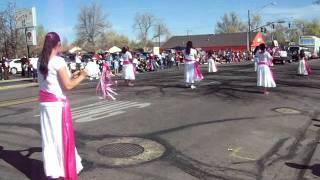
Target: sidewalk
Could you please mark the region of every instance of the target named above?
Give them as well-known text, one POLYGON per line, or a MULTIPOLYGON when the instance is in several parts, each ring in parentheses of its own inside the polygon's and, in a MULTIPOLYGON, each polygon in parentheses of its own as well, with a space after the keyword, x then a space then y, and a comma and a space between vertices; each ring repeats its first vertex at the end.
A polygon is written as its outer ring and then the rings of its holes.
POLYGON ((17 82, 26 81, 31 81, 34 79, 32 78, 20 78, 16 79, 4 80, 0 80, 0 84, 7 83, 17 82))

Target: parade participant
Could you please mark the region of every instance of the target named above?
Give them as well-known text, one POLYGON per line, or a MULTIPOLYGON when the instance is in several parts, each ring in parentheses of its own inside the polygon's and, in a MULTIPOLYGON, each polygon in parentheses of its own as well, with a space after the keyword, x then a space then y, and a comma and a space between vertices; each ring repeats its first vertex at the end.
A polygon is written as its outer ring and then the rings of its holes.
POLYGON ((208 56, 208 71, 209 73, 213 72, 217 72, 217 70, 214 57, 212 51, 209 51, 208 56))
POLYGON ((257 71, 257 86, 260 87, 264 87, 264 94, 269 94, 267 88, 272 88, 276 87, 276 84, 274 80, 273 74, 270 68, 270 61, 272 61, 272 57, 269 52, 266 51, 266 49, 265 44, 261 44, 260 47, 260 52, 257 53, 257 60, 258 64, 257 71))
POLYGON ((256 73, 257 69, 257 62, 258 64, 257 53, 261 52, 260 51, 260 47, 258 46, 254 49, 253 54, 254 66, 254 70, 256 73))
MULTIPOLYGON (((103 64, 103 69, 102 73, 100 77, 100 81, 99 81, 97 86, 96 88, 96 92, 100 97, 101 95, 101 99, 108 99, 108 98, 112 100, 116 100, 116 98, 112 95, 117 95, 117 94, 112 87, 114 84, 111 78, 111 74, 112 74, 111 70, 107 62, 103 64)), ((90 72, 87 73, 90 74, 90 72)))
POLYGON ((307 63, 305 54, 304 50, 301 50, 300 53, 299 58, 300 56, 299 60, 298 73, 298 75, 303 75, 307 76, 311 74, 311 69, 308 63, 307 63))
POLYGON ((62 178, 70 180, 77 180, 77 175, 83 168, 80 157, 76 149, 75 144, 71 113, 69 102, 65 94, 65 90, 70 90, 79 85, 81 81, 85 79, 87 75, 87 71, 76 71, 72 77, 63 58, 57 56, 62 50, 60 38, 58 34, 54 32, 51 32, 46 35, 44 44, 38 64, 38 77, 40 92, 39 91, 40 111, 42 141, 42 149, 44 169, 47 177, 55 179, 62 178))
POLYGON ((135 85, 131 82, 136 79, 135 78, 134 67, 132 62, 133 60, 132 54, 129 52, 129 48, 128 47, 124 47, 122 48, 122 52, 123 70, 123 77, 128 86, 133 86, 135 85))
POLYGON ((197 87, 194 85, 195 81, 201 81, 203 78, 199 65, 197 53, 196 49, 194 49, 191 41, 188 41, 187 44, 186 48, 183 53, 184 53, 185 69, 185 79, 186 85, 188 88, 190 84, 191 89, 195 89, 197 87))

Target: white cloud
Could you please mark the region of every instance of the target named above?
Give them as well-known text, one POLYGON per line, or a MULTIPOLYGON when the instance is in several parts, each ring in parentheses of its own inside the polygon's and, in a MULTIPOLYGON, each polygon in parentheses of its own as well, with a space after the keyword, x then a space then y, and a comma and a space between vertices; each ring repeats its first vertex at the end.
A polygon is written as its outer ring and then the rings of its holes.
POLYGON ((315 18, 320 18, 320 6, 318 5, 310 5, 306 6, 293 8, 289 8, 273 7, 266 8, 263 12, 263 14, 269 17, 274 19, 275 17, 279 19, 284 18, 303 19, 307 19, 307 20, 315 18))

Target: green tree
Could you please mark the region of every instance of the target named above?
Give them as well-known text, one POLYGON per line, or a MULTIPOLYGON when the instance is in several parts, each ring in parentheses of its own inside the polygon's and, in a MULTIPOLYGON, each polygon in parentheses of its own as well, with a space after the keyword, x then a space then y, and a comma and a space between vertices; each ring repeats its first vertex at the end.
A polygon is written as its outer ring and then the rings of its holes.
POLYGON ((242 32, 246 31, 247 28, 245 24, 238 15, 234 12, 229 12, 231 13, 226 13, 222 18, 221 20, 217 22, 215 32, 218 33, 231 33, 242 32))
POLYGON ((305 34, 307 35, 311 35, 320 36, 320 19, 315 19, 310 22, 308 22, 306 23, 304 29, 305 27, 305 34))

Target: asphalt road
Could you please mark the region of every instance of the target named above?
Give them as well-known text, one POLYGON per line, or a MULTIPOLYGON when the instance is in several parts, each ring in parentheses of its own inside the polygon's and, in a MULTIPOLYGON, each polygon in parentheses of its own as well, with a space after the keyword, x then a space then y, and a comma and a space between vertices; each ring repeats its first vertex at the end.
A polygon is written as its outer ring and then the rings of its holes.
MULTIPOLYGON (((220 65, 218 73, 210 74, 203 68, 205 78, 195 91, 184 87, 182 70, 166 70, 161 72, 141 74, 137 77, 136 86, 131 88, 123 85, 120 79, 117 88, 119 94, 115 102, 99 100, 95 93, 96 81, 87 81, 69 94, 72 104, 77 146, 85 167, 79 179, 88 180, 170 180, 220 179, 225 180, 272 180, 319 179, 319 163, 312 158, 320 138, 319 120, 320 78, 320 60, 312 60, 313 75, 308 77, 296 76, 297 64, 280 65, 273 67, 278 87, 272 90, 270 95, 263 95, 255 85, 256 76, 251 63, 220 65), (309 169, 310 162, 316 163, 309 169)), ((37 99, 37 87, 18 87, 14 89, 0 89, 0 179, 8 180, 43 179, 44 175, 42 168, 39 114, 37 99)))

